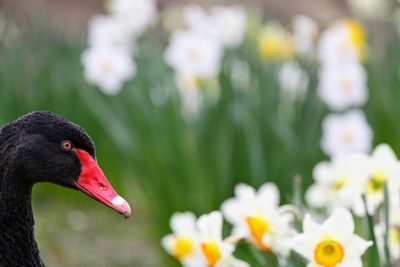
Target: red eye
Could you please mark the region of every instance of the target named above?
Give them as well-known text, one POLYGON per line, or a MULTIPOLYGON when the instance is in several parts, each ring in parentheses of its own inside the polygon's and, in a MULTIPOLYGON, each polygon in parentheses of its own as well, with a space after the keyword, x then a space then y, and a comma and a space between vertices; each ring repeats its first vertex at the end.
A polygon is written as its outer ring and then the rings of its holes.
POLYGON ((61 144, 62 149, 65 151, 69 151, 73 148, 73 144, 69 141, 63 141, 61 144))

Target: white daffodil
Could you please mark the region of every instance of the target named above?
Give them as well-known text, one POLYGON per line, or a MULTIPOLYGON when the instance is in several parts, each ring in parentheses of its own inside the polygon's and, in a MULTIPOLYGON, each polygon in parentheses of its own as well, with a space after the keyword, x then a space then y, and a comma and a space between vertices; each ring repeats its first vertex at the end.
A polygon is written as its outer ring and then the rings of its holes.
POLYGON ((154 0, 111 0, 109 3, 109 7, 111 15, 117 20, 125 26, 127 32, 136 36, 138 36, 144 32, 146 28, 152 24, 157 18, 156 4, 154 0))
POLYGON ((367 101, 368 93, 366 77, 366 73, 361 64, 355 61, 351 63, 340 65, 331 65, 325 66, 320 70, 319 81, 318 94, 322 101, 326 103, 332 110, 343 110, 352 106, 361 106, 367 101))
POLYGON ((84 67, 84 76, 89 83, 96 85, 106 94, 110 94, 110 95, 118 93, 125 81, 133 77, 136 72, 136 66, 128 49, 121 47, 102 47, 95 46, 87 49, 81 54, 81 61, 84 67))
POLYGON ((198 219, 197 223, 197 227, 199 235, 200 247, 202 254, 204 263, 203 267, 250 267, 247 263, 237 259, 231 254, 235 251, 235 246, 227 242, 222 239, 222 232, 223 220, 221 212, 215 211, 208 214, 203 215, 198 219))
POLYGON ((308 267, 363 267, 361 257, 368 247, 373 243, 365 240, 354 234, 354 222, 351 213, 347 210, 340 208, 335 210, 329 218, 322 224, 318 224, 308 215, 306 215, 303 224, 303 233, 294 237, 292 243, 292 249, 304 257, 309 261, 308 267))
POLYGON ((292 218, 292 214, 283 213, 279 206, 279 192, 275 184, 269 183, 265 183, 257 192, 251 187, 245 184, 240 184, 235 187, 235 197, 227 200, 221 206, 222 211, 227 221, 233 224, 233 229, 232 236, 237 239, 246 239, 252 241, 261 249, 265 251, 272 251, 278 254, 279 257, 283 258, 287 257, 290 250, 290 239, 294 234, 294 230, 290 225, 292 218))
POLYGON ((347 154, 336 157, 330 162, 321 162, 316 165, 313 170, 313 176, 315 183, 306 191, 306 200, 309 206, 315 208, 326 208, 330 211, 338 207, 343 207, 351 209, 358 215, 362 216, 365 212, 364 206, 362 202, 362 194, 364 190, 365 181, 369 178, 369 171, 368 166, 369 160, 367 156, 363 154, 347 154))
POLYGON ((310 55, 314 52, 315 44, 318 33, 318 26, 316 22, 310 17, 305 15, 297 15, 293 17, 292 24, 293 34, 293 38, 297 53, 301 55, 310 55))
MULTIPOLYGON (((397 198, 392 200, 395 200, 397 204, 392 205, 393 208, 390 209, 390 217, 388 233, 388 244, 391 260, 395 262, 400 260, 400 212, 399 201, 400 197, 397 193, 397 198)), ((382 221, 375 226, 375 232, 377 240, 378 247, 382 255, 384 255, 384 246, 386 230, 385 227, 385 223, 386 222, 382 221)))
POLYGON ((278 75, 280 87, 282 91, 284 98, 291 100, 288 102, 292 102, 297 99, 302 99, 307 91, 308 87, 309 80, 307 72, 301 68, 297 62, 292 61, 288 61, 283 64, 280 69, 278 75))
POLYGON ((328 156, 336 156, 353 152, 358 152, 367 153, 370 151, 372 144, 373 133, 363 113, 358 110, 352 110, 340 115, 333 114, 326 116, 323 122, 323 129, 321 144, 322 149, 328 156))
POLYGON ((165 60, 176 72, 189 74, 199 78, 209 78, 218 75, 220 69, 222 53, 222 48, 218 41, 213 39, 207 35, 192 31, 178 31, 172 35, 170 43, 165 52, 165 60))
POLYGON ((389 4, 387 1, 377 0, 348 0, 349 4, 354 11, 358 14, 365 17, 376 18, 382 18, 386 15, 387 15, 389 10, 388 9, 389 4))
POLYGON ((164 249, 171 255, 181 262, 183 266, 192 267, 200 267, 202 262, 202 258, 201 258, 197 232, 195 224, 196 224, 196 218, 194 214, 190 212, 186 212, 182 213, 176 213, 171 217, 170 224, 173 233, 166 236, 160 241, 164 249))
POLYGON ((350 63, 364 59, 366 51, 366 41, 364 29, 357 21, 350 20, 337 21, 331 28, 324 31, 321 35, 318 46, 319 59, 323 65, 330 64, 336 64, 343 65, 349 62, 350 63))
MULTIPOLYGON (((384 185, 387 184, 389 197, 398 195, 400 188, 400 163, 392 149, 386 144, 382 144, 377 146, 372 153, 368 166, 369 172, 369 178, 366 182, 365 187, 365 192, 369 214, 374 214, 376 210, 384 201, 384 185)), ((392 202, 400 202, 400 197, 396 200, 392 202)))
POLYGON ((176 73, 175 78, 182 104, 182 116, 188 120, 192 120, 198 117, 199 114, 204 103, 204 99, 203 95, 199 86, 199 80, 194 76, 190 74, 176 73))
POLYGON ((88 42, 90 46, 123 46, 132 48, 134 41, 126 31, 124 26, 121 22, 117 20, 112 17, 103 15, 95 15, 90 19, 88 29, 88 42))
POLYGON ((246 27, 247 18, 245 9, 241 5, 221 6, 215 6, 211 8, 209 12, 207 12, 200 6, 196 4, 192 4, 185 7, 183 11, 184 20, 190 29, 207 35, 221 42, 222 45, 229 48, 234 48, 238 46, 242 43, 246 27))

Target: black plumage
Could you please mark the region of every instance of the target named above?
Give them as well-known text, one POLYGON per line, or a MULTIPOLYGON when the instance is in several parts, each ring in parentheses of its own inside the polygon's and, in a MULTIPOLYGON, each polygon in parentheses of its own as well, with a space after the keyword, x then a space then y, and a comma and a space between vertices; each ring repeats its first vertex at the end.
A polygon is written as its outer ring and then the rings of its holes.
POLYGON ((95 153, 95 147, 87 133, 80 127, 60 116, 50 112, 32 112, 4 126, 0 131, 0 266, 12 267, 37 266, 45 266, 40 258, 38 248, 34 238, 34 221, 31 203, 32 186, 38 182, 50 182, 75 189, 75 182, 81 171, 81 162, 74 151, 64 151, 59 144, 65 140, 71 141, 75 147, 87 151, 94 159, 95 153))

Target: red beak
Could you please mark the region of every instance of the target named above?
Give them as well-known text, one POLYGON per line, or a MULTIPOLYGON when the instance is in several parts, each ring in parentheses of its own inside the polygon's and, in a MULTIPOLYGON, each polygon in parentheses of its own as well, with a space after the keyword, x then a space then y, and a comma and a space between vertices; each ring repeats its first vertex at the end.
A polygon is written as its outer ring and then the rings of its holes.
POLYGON ((81 173, 75 183, 76 187, 83 192, 94 199, 102 203, 123 215, 126 218, 130 217, 131 211, 130 207, 127 201, 117 194, 110 184, 102 171, 96 161, 88 152, 79 149, 75 149, 76 152, 81 162, 81 173))

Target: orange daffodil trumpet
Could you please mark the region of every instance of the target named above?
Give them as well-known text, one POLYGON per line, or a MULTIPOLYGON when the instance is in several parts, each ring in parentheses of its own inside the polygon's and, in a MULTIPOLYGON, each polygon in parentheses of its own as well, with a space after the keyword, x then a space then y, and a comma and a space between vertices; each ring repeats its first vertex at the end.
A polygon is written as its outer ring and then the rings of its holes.
POLYGON ((279 192, 275 184, 269 183, 265 183, 257 192, 251 187, 244 184, 240 184, 235 187, 235 198, 228 199, 222 205, 222 211, 228 221, 233 224, 233 230, 232 235, 238 239, 246 239, 251 241, 257 245, 262 251, 274 252, 282 258, 286 258, 290 250, 289 241, 295 232, 290 224, 293 218, 292 214, 288 214, 279 208, 279 192))
POLYGON ((372 241, 367 241, 354 234, 354 222, 350 212, 342 208, 337 208, 332 214, 324 223, 318 224, 307 214, 303 223, 303 233, 298 235, 293 238, 292 249, 310 261, 307 267, 362 267, 361 257, 368 247, 372 245, 372 241))

